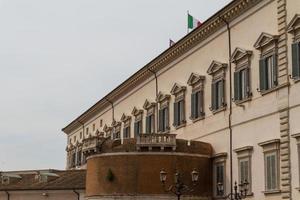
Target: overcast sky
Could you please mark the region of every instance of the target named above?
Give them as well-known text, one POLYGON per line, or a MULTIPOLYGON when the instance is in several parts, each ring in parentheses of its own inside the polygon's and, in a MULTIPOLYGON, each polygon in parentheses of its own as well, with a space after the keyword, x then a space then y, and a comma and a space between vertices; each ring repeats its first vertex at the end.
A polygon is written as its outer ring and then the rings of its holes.
POLYGON ((187 31, 187 9, 194 16, 203 21, 231 1, 229 0, 116 0, 0 0, 0 170, 42 169, 47 168, 65 169, 65 154, 66 136, 61 132, 62 128, 137 70, 142 67, 168 47, 170 38, 176 41, 183 37, 187 31))

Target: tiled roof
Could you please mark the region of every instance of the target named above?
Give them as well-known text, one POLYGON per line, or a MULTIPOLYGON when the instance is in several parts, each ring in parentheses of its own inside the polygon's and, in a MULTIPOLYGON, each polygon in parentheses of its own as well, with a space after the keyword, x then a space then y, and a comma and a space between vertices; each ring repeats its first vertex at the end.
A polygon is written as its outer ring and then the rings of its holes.
MULTIPOLYGON (((76 190, 84 190, 85 188, 86 170, 70 170, 64 171, 56 170, 52 170, 51 173, 55 173, 59 176, 57 177, 50 176, 46 182, 41 182, 35 177, 39 174, 36 172, 35 174, 34 172, 30 173, 14 172, 14 174, 18 174, 22 178, 10 178, 9 184, 2 184, 1 179, 0 182, 0 191, 9 190, 7 191, 22 190, 76 190)), ((11 174, 8 172, 9 173, 2 172, 2 176, 4 174, 11 174)))

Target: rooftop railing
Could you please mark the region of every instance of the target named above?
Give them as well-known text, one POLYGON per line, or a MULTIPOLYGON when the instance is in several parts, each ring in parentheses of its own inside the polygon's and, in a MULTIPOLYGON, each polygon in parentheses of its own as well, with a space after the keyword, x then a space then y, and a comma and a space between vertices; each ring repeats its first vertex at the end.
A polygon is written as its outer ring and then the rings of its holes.
POLYGON ((166 148, 172 148, 173 151, 177 150, 176 149, 176 134, 157 134, 153 133, 155 134, 140 134, 137 138, 137 148, 139 151, 142 147, 146 147, 150 150, 155 147, 159 147, 162 151, 163 150, 166 148))

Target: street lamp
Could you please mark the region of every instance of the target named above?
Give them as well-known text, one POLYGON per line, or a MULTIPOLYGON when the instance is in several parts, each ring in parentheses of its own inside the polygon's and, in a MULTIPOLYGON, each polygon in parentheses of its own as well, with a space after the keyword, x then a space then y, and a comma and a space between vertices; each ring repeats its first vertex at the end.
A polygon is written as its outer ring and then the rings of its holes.
MULTIPOLYGON (((249 190, 249 183, 246 179, 245 181, 240 183, 238 187, 236 181, 234 187, 234 192, 229 194, 225 196, 226 199, 231 200, 241 200, 246 198, 249 190), (238 190, 239 188, 239 192, 238 190)), ((224 193, 224 187, 222 183, 218 183, 217 185, 217 189, 220 193, 224 193)))
MULTIPOLYGON (((185 192, 192 191, 194 190, 190 187, 186 185, 181 181, 181 177, 179 172, 176 172, 174 175, 174 185, 170 185, 169 187, 166 187, 165 183, 167 179, 167 174, 163 168, 160 172, 160 180, 163 185, 164 190, 167 192, 171 192, 176 195, 178 200, 180 200, 181 195, 185 192)), ((199 173, 198 173, 195 168, 191 173, 191 179, 193 183, 193 187, 196 185, 199 177, 199 173)))

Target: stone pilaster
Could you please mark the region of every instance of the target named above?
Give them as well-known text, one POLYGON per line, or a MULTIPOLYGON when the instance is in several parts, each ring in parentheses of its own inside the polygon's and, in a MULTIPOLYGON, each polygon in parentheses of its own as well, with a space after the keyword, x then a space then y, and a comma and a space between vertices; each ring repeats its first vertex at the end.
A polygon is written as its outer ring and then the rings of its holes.
MULTIPOLYGON (((287 200, 291 200, 291 181, 290 146, 289 121, 289 87, 284 87, 278 91, 278 108, 280 116, 280 188, 282 192, 281 195, 282 199, 287 200)), ((287 34, 286 30, 287 24, 287 18, 286 20, 287 13, 286 6, 287 0, 277 0, 277 8, 278 30, 279 37, 278 44, 278 81, 279 85, 288 85, 289 81, 288 71, 287 40, 287 34)))

